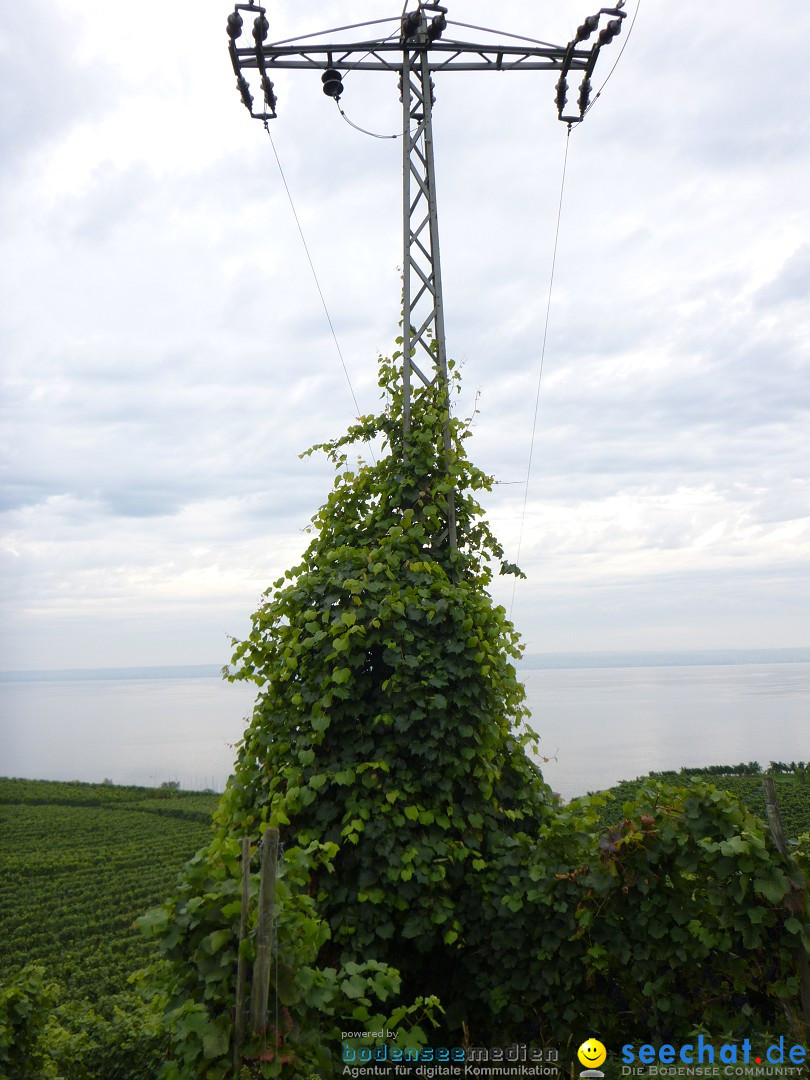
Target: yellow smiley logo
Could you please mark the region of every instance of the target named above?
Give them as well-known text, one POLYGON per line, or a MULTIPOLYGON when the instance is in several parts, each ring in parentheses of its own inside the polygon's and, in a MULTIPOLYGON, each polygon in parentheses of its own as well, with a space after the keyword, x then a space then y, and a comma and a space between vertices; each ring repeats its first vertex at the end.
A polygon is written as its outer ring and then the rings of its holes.
POLYGON ((607 1053, 605 1046, 598 1040, 589 1037, 578 1049, 577 1054, 580 1063, 587 1068, 595 1068, 601 1066, 606 1059, 607 1053))

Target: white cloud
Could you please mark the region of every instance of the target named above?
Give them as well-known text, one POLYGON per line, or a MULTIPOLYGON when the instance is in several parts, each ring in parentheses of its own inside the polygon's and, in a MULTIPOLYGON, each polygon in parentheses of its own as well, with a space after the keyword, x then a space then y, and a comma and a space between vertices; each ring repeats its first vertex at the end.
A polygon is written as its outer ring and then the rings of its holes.
MULTIPOLYGON (((327 467, 297 452, 344 429, 355 409, 267 137, 240 104, 226 50, 225 9, 211 3, 182 15, 150 1, 126 10, 93 0, 16 8, 6 26, 2 137, 8 164, 0 184, 2 235, 0 340, 4 369, 6 666, 48 667, 150 662, 226 660, 228 633, 241 632, 260 592, 303 547, 303 528, 330 486, 327 467)), ((550 649, 807 644, 808 438, 808 121, 801 109, 810 81, 801 51, 810 16, 782 0, 765 11, 749 0, 733 8, 672 9, 647 3, 602 97, 571 140, 521 562, 530 578, 516 589, 515 616, 531 647, 550 649)), ((437 167, 449 350, 464 363, 463 415, 482 391, 470 453, 502 482, 487 504, 512 557, 517 550, 566 135, 554 116, 552 75, 437 75, 437 167)), ((374 358, 394 337, 399 306, 400 146, 352 131, 321 92, 317 73, 283 73, 278 77, 279 115, 271 130, 362 410, 376 406, 374 358)), ((392 14, 378 0, 270 7, 273 38, 392 14)), ((357 73, 347 77, 342 106, 355 122, 383 134, 401 121, 395 80, 357 73)), ((588 7, 503 0, 496 17, 503 29, 565 41, 588 7)), ((468 0, 448 17, 488 25, 493 11, 479 0, 468 0)), ((511 582, 498 580, 497 597, 511 604, 511 582)), ((597 86, 619 51, 601 58, 597 86)))

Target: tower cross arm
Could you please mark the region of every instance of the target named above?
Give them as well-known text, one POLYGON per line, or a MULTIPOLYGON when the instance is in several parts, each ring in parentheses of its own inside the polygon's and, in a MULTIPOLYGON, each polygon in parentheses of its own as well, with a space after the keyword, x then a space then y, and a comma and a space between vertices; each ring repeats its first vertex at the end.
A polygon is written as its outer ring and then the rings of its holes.
MULTIPOLYGON (((297 69, 326 69, 401 72, 403 67, 403 51, 411 46, 397 41, 366 41, 349 44, 263 45, 260 49, 247 47, 233 49, 232 58, 238 68, 297 69)), ((527 70, 561 70, 564 64, 569 70, 586 70, 591 59, 591 49, 572 49, 566 46, 484 45, 480 43, 444 40, 431 43, 426 67, 431 71, 527 70)))

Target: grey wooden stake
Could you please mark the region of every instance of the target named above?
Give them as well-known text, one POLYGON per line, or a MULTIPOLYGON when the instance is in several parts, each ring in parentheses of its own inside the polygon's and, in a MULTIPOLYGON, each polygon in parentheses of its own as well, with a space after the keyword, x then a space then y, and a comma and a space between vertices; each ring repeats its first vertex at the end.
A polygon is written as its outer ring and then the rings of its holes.
POLYGON ((237 1077, 241 1069, 245 1027, 245 1004, 247 973, 247 966, 242 950, 242 945, 247 935, 247 929, 250 893, 250 838, 242 838, 242 887, 239 938, 234 1025, 234 1047, 233 1058, 234 1076, 237 1077))
MULTIPOLYGON (((777 803, 774 782, 772 776, 765 776, 764 783, 767 816, 771 834, 778 850, 788 864, 788 874, 791 890, 785 899, 785 906, 795 915, 808 914, 810 910, 808 899, 807 883, 801 870, 794 860, 788 847, 777 803)), ((799 941, 796 951, 800 980, 803 1029, 801 1023, 787 1004, 783 1003, 789 1021, 797 1034, 806 1035, 810 1030, 810 963, 804 946, 799 941)))
POLYGON ((251 996, 251 1023, 254 1034, 258 1035, 266 1029, 271 967, 273 913, 275 895, 279 834, 277 827, 267 827, 264 833, 263 839, 258 921, 256 935, 256 951, 254 963, 251 996))

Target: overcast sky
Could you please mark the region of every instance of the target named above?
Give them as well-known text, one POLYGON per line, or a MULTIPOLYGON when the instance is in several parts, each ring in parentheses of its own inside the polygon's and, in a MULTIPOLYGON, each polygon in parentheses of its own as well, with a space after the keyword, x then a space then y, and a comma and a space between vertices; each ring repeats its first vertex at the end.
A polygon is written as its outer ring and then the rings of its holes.
MULTIPOLYGON (((110 5, 109 0, 30 0, 6 7, 0 29, 0 244, 0 353, 3 367, 2 662, 6 669, 226 662, 263 590, 306 546, 305 527, 332 484, 327 464, 298 452, 344 430, 356 411, 267 136, 241 105, 227 53, 227 3, 110 5)), ((810 646, 809 342, 810 7, 786 0, 669 4, 643 0, 635 27, 602 96, 570 140, 561 229, 520 562, 529 577, 516 588, 513 615, 530 651, 810 646)), ((556 117, 550 72, 436 76, 435 133, 449 355, 463 363, 465 416, 480 393, 470 455, 499 481, 487 508, 511 559, 517 557, 566 134, 556 117)), ((279 115, 271 129, 362 411, 376 408, 375 357, 391 348, 400 309, 401 143, 368 138, 344 123, 313 72, 278 74, 279 115)), ((595 6, 584 0, 454 0, 447 17, 564 44, 595 6)), ((271 40, 401 13, 401 0, 270 0, 271 40)), ((401 111, 394 77, 353 72, 341 104, 353 122, 382 134, 398 131, 401 111)), ((637 9, 630 0, 624 35, 601 56, 595 84, 606 78, 637 9)), ((501 578, 496 598, 511 608, 511 582, 501 578)), ((394 23, 355 32, 358 38, 391 33, 394 23)), ((448 37, 481 37, 451 25, 448 37)))

